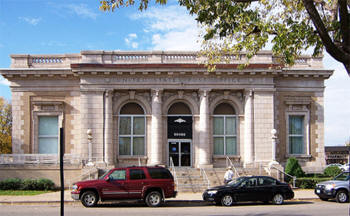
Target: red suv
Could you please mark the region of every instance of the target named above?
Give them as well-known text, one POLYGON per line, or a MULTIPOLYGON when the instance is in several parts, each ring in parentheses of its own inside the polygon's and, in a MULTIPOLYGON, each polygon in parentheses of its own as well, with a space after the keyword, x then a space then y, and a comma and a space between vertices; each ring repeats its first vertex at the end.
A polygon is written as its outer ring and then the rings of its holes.
POLYGON ((175 186, 173 177, 169 170, 165 168, 156 166, 154 167, 134 167, 120 168, 112 169, 105 173, 102 177, 97 180, 91 180, 78 182, 73 185, 73 190, 70 194, 74 200, 80 200, 85 207, 92 207, 96 205, 99 200, 103 201, 108 200, 139 199, 143 199, 148 206, 152 207, 156 207, 161 205, 165 198, 176 197, 177 192, 175 190, 175 186))

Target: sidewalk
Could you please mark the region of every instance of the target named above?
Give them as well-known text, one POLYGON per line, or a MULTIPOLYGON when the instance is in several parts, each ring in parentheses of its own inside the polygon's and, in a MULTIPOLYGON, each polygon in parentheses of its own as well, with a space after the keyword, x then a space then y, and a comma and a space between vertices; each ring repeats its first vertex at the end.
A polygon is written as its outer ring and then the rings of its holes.
MULTIPOLYGON (((0 196, 0 205, 9 204, 56 204, 60 203, 60 192, 52 192, 38 195, 30 196, 0 196)), ((203 202, 202 197, 202 193, 193 193, 183 192, 178 194, 177 198, 166 199, 166 201, 171 202, 203 202)), ((293 191, 295 192, 294 200, 309 200, 318 199, 318 196, 314 194, 314 189, 297 189, 293 191)), ((73 202, 79 203, 79 201, 72 200, 69 190, 66 190, 64 196, 65 203, 75 203, 73 202)))

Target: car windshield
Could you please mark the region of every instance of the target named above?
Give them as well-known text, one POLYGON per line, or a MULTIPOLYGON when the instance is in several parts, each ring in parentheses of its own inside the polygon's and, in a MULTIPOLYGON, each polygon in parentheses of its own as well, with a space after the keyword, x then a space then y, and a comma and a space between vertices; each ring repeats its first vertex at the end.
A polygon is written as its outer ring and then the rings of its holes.
POLYGON ((245 179, 247 178, 245 177, 237 177, 239 178, 234 178, 233 180, 228 183, 228 185, 229 185, 233 186, 238 184, 244 180, 245 179))
POLYGON ((350 180, 350 177, 349 172, 344 172, 340 174, 333 179, 335 180, 346 181, 350 180))

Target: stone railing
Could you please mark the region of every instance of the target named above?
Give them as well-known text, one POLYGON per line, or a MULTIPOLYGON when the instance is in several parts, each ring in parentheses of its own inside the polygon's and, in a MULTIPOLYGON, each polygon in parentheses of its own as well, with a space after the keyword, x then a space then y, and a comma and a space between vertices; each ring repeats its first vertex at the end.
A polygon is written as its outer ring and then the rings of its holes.
MULTIPOLYGON (((46 55, 27 55, 21 54, 11 55, 12 61, 11 68, 70 68, 70 64, 84 63, 99 64, 198 64, 205 63, 205 57, 198 57, 197 52, 179 51, 82 51, 78 54, 46 55)), ((278 58, 274 57, 270 51, 261 51, 249 61, 252 64, 279 64, 278 58)), ((322 58, 313 58, 309 56, 303 56, 296 60, 293 68, 307 67, 318 68, 322 67, 322 58)), ((223 63, 240 64, 245 63, 247 60, 245 52, 238 55, 230 55, 223 57, 223 63)))
MULTIPOLYGON (((39 164, 58 164, 59 162, 59 158, 58 154, 0 154, 0 165, 8 165, 39 164)), ((67 164, 80 164, 84 161, 79 155, 71 154, 65 154, 64 157, 64 163, 67 164)))

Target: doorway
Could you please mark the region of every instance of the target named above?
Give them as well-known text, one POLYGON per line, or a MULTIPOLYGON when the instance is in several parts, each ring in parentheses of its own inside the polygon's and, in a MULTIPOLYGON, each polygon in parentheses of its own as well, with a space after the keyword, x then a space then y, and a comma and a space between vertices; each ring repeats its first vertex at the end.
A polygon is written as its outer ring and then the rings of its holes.
POLYGON ((169 150, 169 165, 172 158, 174 165, 174 166, 181 167, 190 167, 191 165, 191 140, 168 140, 169 150))

